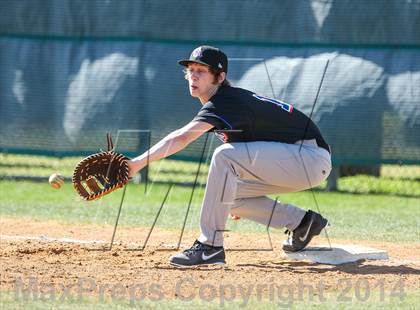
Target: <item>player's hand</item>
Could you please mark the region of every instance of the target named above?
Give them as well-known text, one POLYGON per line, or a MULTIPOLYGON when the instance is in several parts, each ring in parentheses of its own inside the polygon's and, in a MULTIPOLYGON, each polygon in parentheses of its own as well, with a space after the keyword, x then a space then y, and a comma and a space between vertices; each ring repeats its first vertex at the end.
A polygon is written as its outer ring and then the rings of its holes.
POLYGON ((242 218, 236 215, 231 213, 230 216, 232 220, 239 220, 242 218))
POLYGON ((129 178, 131 178, 135 176, 140 169, 137 168, 138 164, 136 164, 136 162, 132 160, 127 160, 128 167, 129 171, 129 178))

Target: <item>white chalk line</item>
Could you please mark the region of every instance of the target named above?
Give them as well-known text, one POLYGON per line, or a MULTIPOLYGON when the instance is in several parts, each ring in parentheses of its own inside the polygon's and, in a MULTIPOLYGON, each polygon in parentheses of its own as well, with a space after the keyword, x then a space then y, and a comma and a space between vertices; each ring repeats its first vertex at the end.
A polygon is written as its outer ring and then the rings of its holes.
MULTIPOLYGON (((49 237, 44 235, 38 236, 33 236, 11 235, 0 235, 0 241, 5 240, 18 241, 35 240, 33 241, 52 242, 67 243, 76 244, 108 244, 108 242, 101 240, 84 240, 69 238, 59 238, 49 237)), ((141 245, 138 243, 131 242, 129 243, 118 241, 113 243, 117 245, 122 245, 129 246, 132 248, 140 247, 141 245)), ((174 244, 160 243, 158 246, 164 249, 166 248, 170 249, 176 246, 175 242, 174 244)))
POLYGON ((102 244, 107 243, 107 242, 100 240, 83 240, 68 238, 57 238, 49 237, 44 235, 38 236, 30 236, 10 235, 0 235, 0 240, 31 240, 49 242, 60 242, 65 243, 86 244, 102 244))

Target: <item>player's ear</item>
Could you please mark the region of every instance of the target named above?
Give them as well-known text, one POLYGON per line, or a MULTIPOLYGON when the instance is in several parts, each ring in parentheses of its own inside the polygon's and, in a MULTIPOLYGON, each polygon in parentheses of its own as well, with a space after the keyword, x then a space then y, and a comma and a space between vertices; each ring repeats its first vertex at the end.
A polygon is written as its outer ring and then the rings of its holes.
POLYGON ((224 72, 220 72, 219 76, 218 77, 218 81, 220 85, 226 78, 226 73, 224 72))

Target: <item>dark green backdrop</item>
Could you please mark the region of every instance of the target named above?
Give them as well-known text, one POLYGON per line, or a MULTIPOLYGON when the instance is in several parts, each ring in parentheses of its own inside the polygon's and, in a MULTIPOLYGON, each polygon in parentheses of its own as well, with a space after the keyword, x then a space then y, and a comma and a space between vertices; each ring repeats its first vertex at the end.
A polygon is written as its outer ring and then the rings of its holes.
MULTIPOLYGON (((264 1, 246 0, 214 1, 70 0, 0 1, 0 149, 5 152, 57 155, 85 154, 104 147, 104 133, 109 130, 115 134, 121 129, 151 130, 152 142, 189 121, 201 105, 189 96, 186 83, 176 61, 187 56, 196 45, 213 44, 225 50, 230 59, 229 79, 236 85, 248 88, 261 94, 288 101, 309 115, 326 60, 330 63, 313 115, 332 147, 335 163, 358 164, 387 163, 420 163, 420 0, 331 1, 309 0, 264 1)), ((147 134, 131 131, 118 134, 120 151, 136 153, 147 145, 147 134)), ((191 159, 199 158, 200 142, 183 154, 191 159)))

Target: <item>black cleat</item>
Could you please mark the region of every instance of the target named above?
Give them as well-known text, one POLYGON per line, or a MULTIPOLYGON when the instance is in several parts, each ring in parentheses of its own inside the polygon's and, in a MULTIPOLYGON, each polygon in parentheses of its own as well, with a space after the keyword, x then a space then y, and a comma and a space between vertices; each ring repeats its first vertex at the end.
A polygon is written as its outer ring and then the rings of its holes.
POLYGON ((295 252, 303 250, 307 246, 314 236, 319 235, 323 228, 324 229, 328 222, 328 220, 323 217, 319 214, 310 210, 308 210, 305 215, 298 227, 292 232, 285 230, 289 235, 288 239, 284 241, 282 249, 287 252, 295 252))
POLYGON ((203 244, 197 240, 196 240, 191 248, 170 257, 170 264, 181 267, 186 267, 199 265, 216 264, 225 264, 225 253, 223 247, 214 247, 207 245, 203 244))

